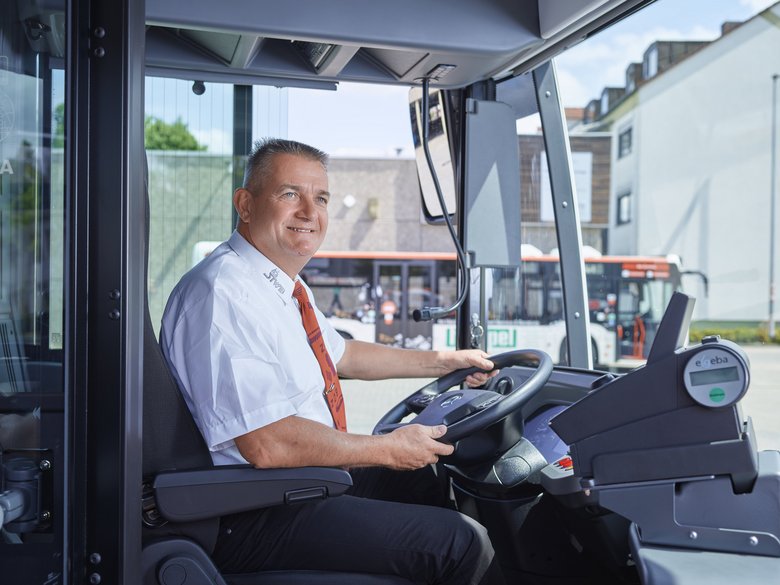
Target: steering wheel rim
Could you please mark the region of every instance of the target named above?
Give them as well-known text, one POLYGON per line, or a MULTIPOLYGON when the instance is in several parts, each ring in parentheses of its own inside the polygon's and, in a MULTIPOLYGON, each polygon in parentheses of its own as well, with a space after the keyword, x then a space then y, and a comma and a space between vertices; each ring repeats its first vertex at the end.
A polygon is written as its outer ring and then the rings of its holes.
POLYGON ((470 374, 484 370, 474 367, 454 371, 439 378, 411 394, 382 416, 372 432, 376 435, 388 433, 407 424, 446 425, 448 429, 446 435, 441 440, 448 443, 454 443, 494 424, 520 408, 542 389, 553 371, 552 359, 543 351, 532 349, 523 349, 495 355, 488 358, 498 370, 514 365, 526 365, 530 362, 536 362, 536 368, 533 374, 521 384, 505 395, 489 390, 449 389, 463 382, 470 374), (411 421, 402 423, 403 418, 415 412, 415 407, 422 408, 411 421))

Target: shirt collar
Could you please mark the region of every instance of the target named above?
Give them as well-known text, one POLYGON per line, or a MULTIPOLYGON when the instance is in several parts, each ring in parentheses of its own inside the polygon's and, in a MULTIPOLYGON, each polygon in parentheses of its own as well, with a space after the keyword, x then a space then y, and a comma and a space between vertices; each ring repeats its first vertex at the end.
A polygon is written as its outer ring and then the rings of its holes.
POLYGON ((236 230, 232 234, 228 242, 233 251, 249 265, 250 269, 262 275, 261 281, 277 293, 285 301, 291 300, 294 286, 294 280, 251 244, 236 230))

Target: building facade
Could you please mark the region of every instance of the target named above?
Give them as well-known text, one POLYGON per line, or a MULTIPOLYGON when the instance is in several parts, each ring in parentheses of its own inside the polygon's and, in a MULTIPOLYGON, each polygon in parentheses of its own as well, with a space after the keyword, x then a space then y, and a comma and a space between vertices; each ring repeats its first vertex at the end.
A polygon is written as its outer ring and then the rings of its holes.
POLYGON ((612 135, 610 207, 608 249, 609 254, 680 255, 684 269, 704 272, 710 282, 707 295, 701 279, 690 277, 683 280, 683 289, 697 297, 695 318, 705 320, 764 319, 768 318, 771 168, 771 135, 778 130, 772 127, 772 77, 780 72, 780 3, 742 24, 726 23, 723 36, 710 43, 654 43, 645 54, 644 72, 652 72, 616 105, 576 131, 607 131, 612 135))

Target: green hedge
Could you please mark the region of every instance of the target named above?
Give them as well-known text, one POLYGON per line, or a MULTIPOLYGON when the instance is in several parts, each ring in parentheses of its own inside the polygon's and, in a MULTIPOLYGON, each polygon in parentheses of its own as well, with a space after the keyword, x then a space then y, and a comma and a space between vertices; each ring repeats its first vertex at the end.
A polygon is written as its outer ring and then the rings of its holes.
POLYGON ((727 339, 739 344, 762 343, 762 344, 769 343, 780 344, 780 337, 777 330, 774 338, 770 339, 767 328, 763 326, 738 326, 734 327, 722 326, 698 326, 693 323, 690 329, 689 337, 691 342, 698 342, 704 337, 710 335, 719 335, 723 339, 727 339))

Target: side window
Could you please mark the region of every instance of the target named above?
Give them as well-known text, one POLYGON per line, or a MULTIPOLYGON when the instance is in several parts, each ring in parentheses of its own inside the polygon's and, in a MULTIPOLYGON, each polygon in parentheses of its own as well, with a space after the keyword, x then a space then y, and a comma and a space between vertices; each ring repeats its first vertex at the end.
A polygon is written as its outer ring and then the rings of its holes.
POLYGON ((520 318, 520 293, 521 289, 518 285, 519 273, 518 269, 497 268, 493 270, 492 278, 493 284, 489 308, 489 319, 505 320, 512 321, 520 318))
POLYGON ((350 319, 366 323, 374 320, 371 284, 373 267, 371 260, 363 259, 318 257, 311 260, 302 272, 302 276, 312 290, 317 307, 328 317, 334 317, 338 319, 350 319))
POLYGON ((551 321, 563 319, 563 299, 562 284, 560 274, 560 267, 556 264, 555 271, 549 274, 548 291, 547 305, 546 312, 546 317, 551 321))
POLYGON ((539 270, 541 264, 534 262, 524 262, 522 267, 523 289, 523 310, 521 314, 523 319, 534 321, 543 319, 545 302, 545 290, 543 277, 539 270))
POLYGON ((653 45, 645 52, 643 63, 643 75, 645 79, 649 79, 655 76, 658 71, 658 49, 657 45, 653 45))
POLYGON ((620 225, 630 223, 632 218, 631 199, 631 193, 625 193, 617 197, 617 224, 620 225))
MULTIPOLYGON (((8 52, 0 58, 0 335, 3 366, 0 370, 0 405, 5 396, 22 393, 31 399, 38 393, 62 392, 64 225, 64 161, 66 142, 64 84, 64 73, 50 65, 49 45, 42 44, 35 49, 28 41, 14 11, 9 8, 11 15, 3 14, 0 38, 8 52)), ((0 424, 0 450, 19 444, 31 446, 38 441, 31 435, 17 435, 15 425, 0 424)))
POLYGON ((630 154, 632 149, 632 127, 628 127, 620 132, 618 138, 618 158, 622 158, 630 154))
POLYGON ((0 2, 0 490, 19 487, 20 475, 11 476, 11 469, 22 470, 25 494, 36 493, 36 505, 25 508, 24 517, 6 516, 4 526, 0 526, 0 546, 2 550, 3 582, 12 585, 34 582, 41 583, 62 572, 65 461, 63 415, 68 403, 63 380, 64 333, 65 203, 65 166, 70 147, 66 119, 65 81, 67 72, 62 69, 65 46, 65 13, 52 8, 43 26, 33 16, 24 21, 16 10, 26 3, 0 2), (28 33, 36 23, 41 26, 37 39, 28 33))
POLYGON ((244 153, 235 150, 234 131, 240 127, 252 137, 286 132, 286 91, 274 88, 253 88, 251 93, 254 107, 255 119, 236 119, 234 105, 238 89, 228 84, 210 83, 195 85, 188 81, 149 77, 146 81, 145 141, 148 170, 150 217, 148 280, 149 309, 153 326, 158 332, 163 311, 169 294, 181 277, 220 242, 228 238, 234 227, 232 201, 233 190, 243 181, 244 153))

